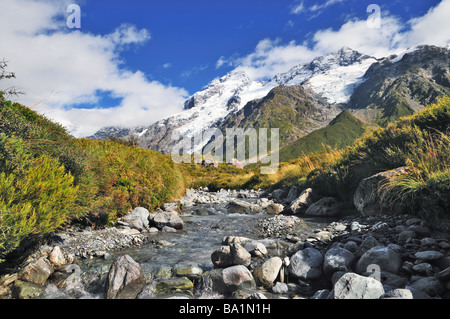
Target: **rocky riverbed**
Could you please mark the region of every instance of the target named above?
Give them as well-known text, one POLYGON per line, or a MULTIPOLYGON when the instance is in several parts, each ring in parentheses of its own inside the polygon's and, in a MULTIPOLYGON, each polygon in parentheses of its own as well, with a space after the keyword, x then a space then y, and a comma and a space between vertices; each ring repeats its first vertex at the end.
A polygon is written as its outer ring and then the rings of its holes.
POLYGON ((450 298, 450 238, 448 233, 437 230, 422 220, 408 215, 381 215, 365 217, 333 199, 317 197, 312 190, 292 189, 268 193, 261 191, 228 191, 210 192, 206 189, 189 190, 184 198, 155 212, 138 207, 111 228, 100 230, 69 228, 55 234, 50 242, 40 247, 16 270, 0 275, 0 298, 118 298, 122 299, 173 298, 256 298, 313 299, 450 298))

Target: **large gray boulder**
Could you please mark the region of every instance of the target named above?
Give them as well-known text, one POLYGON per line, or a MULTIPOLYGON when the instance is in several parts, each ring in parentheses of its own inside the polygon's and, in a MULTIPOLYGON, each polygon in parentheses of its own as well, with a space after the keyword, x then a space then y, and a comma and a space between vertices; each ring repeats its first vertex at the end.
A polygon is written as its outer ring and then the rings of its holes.
POLYGON ((143 287, 145 283, 144 275, 139 264, 132 259, 129 255, 125 255, 118 258, 112 265, 108 274, 106 288, 106 295, 107 299, 134 299, 143 287))
POLYGON ((257 214, 262 212, 262 208, 258 205, 244 201, 245 200, 234 199, 227 205, 228 213, 231 214, 257 214))
POLYGON ((314 203, 315 199, 315 197, 312 189, 308 188, 301 192, 301 193, 297 198, 290 202, 289 209, 293 214, 300 214, 306 211, 309 206, 314 203))
POLYGON ((152 217, 153 224, 159 229, 161 229, 165 226, 171 227, 177 229, 183 229, 184 227, 184 223, 180 216, 175 212, 173 211, 168 212, 166 211, 162 211, 160 210, 155 213, 152 217))
POLYGON ((322 274, 323 262, 323 256, 321 252, 313 248, 309 247, 298 251, 291 257, 289 267, 289 273, 298 278, 305 280, 315 279, 319 278, 322 274))
POLYGON ((306 210, 305 215, 310 216, 322 216, 326 217, 337 216, 341 213, 342 209, 342 205, 336 198, 332 197, 325 197, 314 203, 306 210))
POLYGON ((337 271, 349 271, 353 263, 356 259, 356 256, 351 252, 344 248, 336 247, 328 250, 325 255, 323 267, 325 274, 330 275, 337 271))
MULTIPOLYGON (((362 216, 368 216, 385 214, 391 212, 391 208, 387 207, 386 205, 382 205, 382 198, 380 188, 383 183, 396 176, 408 174, 410 170, 408 167, 401 167, 396 169, 384 172, 382 172, 364 179, 359 184, 355 192, 353 200, 355 206, 362 216)), ((396 207, 398 211, 402 207, 396 207)))
POLYGON ((390 272, 395 274, 398 273, 401 267, 402 261, 399 255, 395 251, 388 247, 378 246, 370 249, 359 259, 356 265, 356 271, 361 274, 368 271, 369 266, 374 265, 378 267, 380 271, 390 272))
POLYGON ((145 229, 149 226, 149 220, 150 212, 146 209, 141 207, 137 207, 131 212, 126 215, 122 218, 122 221, 126 223, 132 228, 141 231, 145 229))
POLYGON ((353 273, 345 273, 335 284, 333 290, 334 299, 379 299, 385 292, 383 286, 379 281, 375 279, 370 277, 366 277, 353 273))
POLYGON ((210 275, 213 283, 214 290, 222 294, 229 294, 237 290, 244 289, 252 289, 256 287, 255 281, 251 273, 248 268, 242 265, 238 265, 236 266, 228 267, 224 269, 217 269, 212 271, 210 275))

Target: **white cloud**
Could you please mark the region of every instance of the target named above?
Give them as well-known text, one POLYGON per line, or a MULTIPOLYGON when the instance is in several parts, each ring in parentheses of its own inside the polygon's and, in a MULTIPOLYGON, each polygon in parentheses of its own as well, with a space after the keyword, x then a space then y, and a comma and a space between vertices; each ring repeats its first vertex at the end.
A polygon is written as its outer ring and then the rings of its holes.
POLYGON ((109 125, 130 126, 150 124, 183 109, 183 103, 188 94, 184 89, 162 85, 158 82, 148 80, 142 72, 125 70, 121 58, 120 53, 132 45, 144 45, 150 38, 150 31, 127 24, 122 24, 108 35, 99 35, 83 32, 83 30, 68 29, 66 25, 66 9, 69 1, 47 0, 2 0, 2 10, 0 10, 0 37, 3 43, 0 57, 9 61, 8 70, 15 72, 17 78, 1 83, 2 87, 16 86, 27 93, 16 100, 37 110, 67 126, 75 136, 84 136, 92 134, 100 128, 109 125), (103 92, 122 101, 115 107, 106 109, 96 108, 84 109, 70 108, 75 105, 98 103, 103 92))
POLYGON ((293 66, 311 61, 317 54, 303 45, 299 45, 292 41, 290 43, 283 45, 280 39, 273 40, 269 39, 264 39, 259 42, 254 52, 244 57, 234 59, 234 65, 245 71, 253 80, 263 80, 271 77, 279 73, 284 72, 293 66))
MULTIPOLYGON (((351 19, 337 29, 328 28, 316 31, 308 42, 299 44, 293 41, 283 45, 280 39, 273 40, 269 39, 264 39, 260 41, 253 52, 244 57, 220 58, 217 64, 221 65, 226 61, 241 69, 245 70, 253 80, 260 80, 269 78, 278 73, 285 72, 296 65, 309 62, 315 57, 337 51, 345 46, 355 49, 362 53, 381 58, 421 44, 428 44, 446 47, 450 42, 450 29, 447 21, 450 16, 450 0, 445 0, 430 10, 423 16, 405 22, 386 11, 381 13, 381 28, 371 28, 366 19, 351 19)), ((342 0, 328 0, 321 7, 329 6, 344 1, 342 0)), ((315 6, 306 9, 311 10, 321 9, 315 6)))
POLYGON ((304 2, 302 1, 299 3, 298 3, 292 8, 291 13, 294 14, 300 14, 300 13, 305 11, 305 9, 304 2))

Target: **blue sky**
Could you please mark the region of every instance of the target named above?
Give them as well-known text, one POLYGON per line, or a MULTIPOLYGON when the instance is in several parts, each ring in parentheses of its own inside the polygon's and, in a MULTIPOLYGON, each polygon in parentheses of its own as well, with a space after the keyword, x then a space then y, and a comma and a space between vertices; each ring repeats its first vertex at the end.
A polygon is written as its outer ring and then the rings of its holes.
POLYGON ((280 72, 285 72, 295 65, 308 62, 316 56, 326 54, 347 46, 367 54, 381 57, 420 44, 448 45, 450 38, 450 0, 396 0, 392 1, 362 0, 234 0, 222 1, 200 0, 172 0, 160 1, 138 0, 2 0, 0 15, 0 57, 8 61, 10 69, 18 78, 0 83, 0 88, 16 86, 27 94, 16 99, 66 126, 76 136, 86 136, 105 126, 130 126, 147 125, 181 111, 184 100, 213 80, 236 68, 243 69, 253 80, 265 80, 280 72), (81 11, 81 29, 68 29, 66 22, 68 5, 79 4, 81 11), (381 10, 381 28, 369 28, 367 6, 375 3, 381 10))
MULTIPOLYGON (((128 68, 143 70, 149 78, 168 84, 184 87, 190 93, 195 93, 214 78, 228 72, 233 67, 215 68, 220 57, 246 56, 251 53, 262 39, 280 39, 281 43, 287 43, 293 40, 299 43, 310 40, 315 31, 328 28, 336 29, 350 19, 366 19, 369 15, 366 11, 368 5, 374 3, 374 0, 364 1, 359 0, 337 1, 321 9, 308 10, 314 6, 325 6, 328 1, 256 0, 237 0, 221 1, 199 0, 188 1, 182 0, 158 1, 139 0, 125 1, 96 0, 80 2, 82 13, 83 31, 98 34, 107 34, 123 23, 129 23, 150 31, 151 39, 143 45, 122 53, 128 68), (304 10, 297 14, 293 12, 302 2, 304 10)), ((381 8, 400 18, 403 23, 415 17, 422 16, 440 1, 421 1, 385 1, 379 4, 381 8)))

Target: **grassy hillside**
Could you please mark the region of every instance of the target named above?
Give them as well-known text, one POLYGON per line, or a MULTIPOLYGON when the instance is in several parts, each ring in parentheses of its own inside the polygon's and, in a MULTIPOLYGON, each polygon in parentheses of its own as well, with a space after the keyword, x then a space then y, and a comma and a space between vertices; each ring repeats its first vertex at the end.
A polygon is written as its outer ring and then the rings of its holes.
POLYGON ((240 180, 241 186, 267 189, 286 188, 297 185, 301 188, 311 187, 324 196, 335 196, 345 201, 352 201, 352 197, 360 181, 379 172, 405 166, 410 166, 412 173, 392 180, 383 187, 384 200, 382 204, 391 206, 400 203, 406 204, 408 213, 415 214, 437 221, 441 218, 449 218, 450 206, 450 97, 444 97, 435 104, 429 105, 423 110, 411 116, 405 117, 394 123, 389 124, 386 128, 380 128, 356 140, 352 145, 340 150, 324 151, 303 156, 285 163, 281 163, 279 171, 272 175, 260 175, 257 169, 246 172, 246 176, 240 180))
POLYGON ((85 139, 76 139, 70 136, 64 128, 22 105, 8 101, 0 93, 0 232, 0 260, 9 252, 13 250, 25 239, 42 237, 68 223, 79 222, 99 227, 109 224, 135 207, 140 206, 154 209, 173 199, 181 196, 185 190, 185 172, 168 157, 156 152, 125 145, 111 141, 93 141, 85 139))
POLYGON ((328 148, 337 149, 341 149, 353 143, 358 138, 362 136, 368 127, 360 120, 355 117, 348 111, 343 111, 326 127, 315 131, 280 149, 280 161, 285 162, 306 155, 323 151, 328 148))

